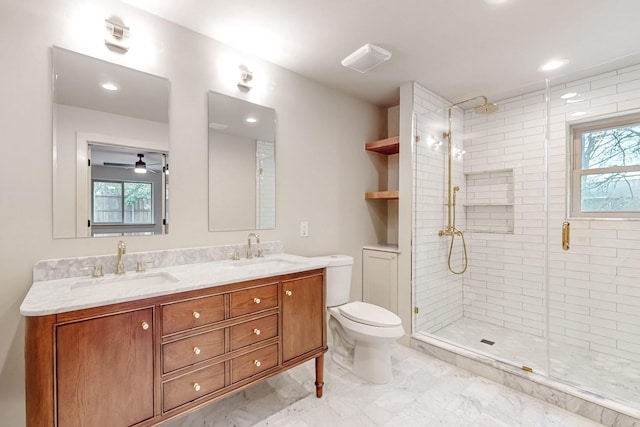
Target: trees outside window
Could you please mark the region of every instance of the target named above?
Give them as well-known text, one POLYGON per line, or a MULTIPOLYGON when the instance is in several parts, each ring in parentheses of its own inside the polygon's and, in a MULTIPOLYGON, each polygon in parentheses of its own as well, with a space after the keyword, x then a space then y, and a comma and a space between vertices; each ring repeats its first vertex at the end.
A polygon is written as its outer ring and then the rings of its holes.
POLYGON ((572 126, 573 142, 572 150, 571 215, 579 217, 616 217, 620 218, 640 216, 640 113, 611 119, 601 120, 572 126))
POLYGON ((146 182, 104 181, 93 181, 93 224, 153 224, 153 212, 152 183, 146 182))

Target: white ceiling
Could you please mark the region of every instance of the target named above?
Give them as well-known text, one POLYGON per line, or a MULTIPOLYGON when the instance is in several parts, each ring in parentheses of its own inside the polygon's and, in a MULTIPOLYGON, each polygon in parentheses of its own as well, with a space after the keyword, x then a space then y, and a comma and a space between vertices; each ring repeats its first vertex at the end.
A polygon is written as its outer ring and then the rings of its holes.
POLYGON ((497 100, 543 87, 545 78, 573 78, 640 62, 640 0, 261 0, 124 0, 129 4, 315 80, 381 106, 396 105, 399 98, 398 87, 405 82, 415 80, 452 102, 482 94, 497 100), (376 44, 393 53, 391 60, 364 74, 342 67, 339 61, 366 43, 376 44), (559 57, 571 61, 562 69, 547 75, 536 68, 547 60, 559 57))

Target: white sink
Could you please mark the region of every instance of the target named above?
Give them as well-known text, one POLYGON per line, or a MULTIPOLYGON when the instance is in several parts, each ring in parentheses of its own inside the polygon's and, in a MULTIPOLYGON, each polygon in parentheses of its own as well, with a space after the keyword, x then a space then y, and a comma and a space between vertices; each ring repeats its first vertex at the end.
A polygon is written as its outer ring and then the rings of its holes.
POLYGON ((177 278, 170 274, 165 272, 147 273, 136 273, 134 272, 123 275, 109 275, 99 278, 91 278, 81 279, 70 284, 70 289, 75 289, 89 286, 100 285, 115 285, 124 284, 128 286, 148 286, 168 284, 178 282, 177 278))
POLYGON ((289 268, 297 266, 301 264, 300 262, 288 259, 284 259, 279 257, 264 257, 260 258, 256 258, 240 261, 234 261, 230 264, 235 267, 253 267, 263 269, 274 269, 289 268))

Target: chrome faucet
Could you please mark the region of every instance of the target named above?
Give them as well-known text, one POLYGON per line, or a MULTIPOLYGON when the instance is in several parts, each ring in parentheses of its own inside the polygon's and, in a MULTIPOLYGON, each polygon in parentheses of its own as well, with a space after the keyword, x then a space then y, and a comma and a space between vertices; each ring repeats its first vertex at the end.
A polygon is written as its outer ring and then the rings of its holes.
POLYGON ((125 273, 125 271, 122 258, 125 253, 126 255, 126 246, 124 242, 123 241, 119 241, 117 247, 117 264, 116 273, 117 275, 121 275, 125 273))
POLYGON ((251 247, 251 243, 252 237, 256 237, 256 244, 260 244, 260 236, 255 233, 250 233, 248 236, 248 243, 246 257, 248 259, 252 259, 253 255, 251 247))

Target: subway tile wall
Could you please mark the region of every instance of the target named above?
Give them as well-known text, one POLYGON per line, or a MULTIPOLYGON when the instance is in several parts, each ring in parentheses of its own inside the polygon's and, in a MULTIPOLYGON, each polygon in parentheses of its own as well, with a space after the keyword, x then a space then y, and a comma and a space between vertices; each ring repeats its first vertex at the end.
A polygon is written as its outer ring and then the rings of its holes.
MULTIPOLYGON (((438 237, 438 231, 445 229, 447 222, 447 205, 446 159, 447 141, 443 134, 447 130, 447 110, 449 102, 434 94, 418 84, 414 84, 414 114, 415 133, 419 140, 415 142, 414 157, 414 187, 420 190, 414 191, 413 258, 414 303, 419 309, 419 313, 415 315, 414 327, 415 331, 434 332, 463 316, 463 289, 462 276, 454 275, 448 271, 447 260, 449 251, 450 237, 438 237)), ((462 148, 462 115, 459 110, 454 112, 452 127, 453 141, 462 148)), ((452 162, 452 180, 459 185, 464 181, 461 158, 452 162)), ((461 265, 462 249, 458 238, 452 256, 452 264, 458 269, 461 265)), ((466 226, 463 210, 459 210, 458 227, 462 229, 466 226)))
POLYGON ((498 177, 508 175, 503 185, 510 185, 501 191, 501 200, 490 195, 497 193, 489 186, 470 186, 464 190, 470 192, 469 200, 487 199, 494 202, 482 209, 504 210, 503 227, 493 225, 477 232, 467 232, 470 249, 470 267, 464 281, 464 316, 500 326, 541 336, 545 334, 544 276, 546 225, 544 212, 545 200, 545 154, 546 108, 544 91, 517 96, 500 102, 500 111, 489 115, 479 115, 470 110, 465 111, 464 140, 464 171, 468 177, 498 177))
MULTIPOLYGON (((415 148, 414 241, 414 299, 421 312, 416 316, 415 331, 432 332, 463 316, 540 336, 546 333, 546 311, 548 302, 550 339, 640 362, 640 221, 571 219, 571 250, 561 250, 561 224, 566 219, 567 143, 569 125, 579 117, 580 121, 640 109, 640 66, 634 66, 560 85, 551 85, 549 157, 545 160, 547 103, 544 90, 525 94, 498 102, 501 110, 489 115, 479 115, 468 109, 463 115, 455 108, 453 124, 453 145, 466 151, 462 158, 453 160, 453 184, 462 186, 458 197, 457 226, 465 231, 470 268, 463 278, 447 271, 447 258, 450 238, 440 238, 436 233, 446 225, 446 139, 441 136, 446 130, 448 102, 418 84, 414 84, 414 104, 417 135, 421 137, 415 148), (508 171, 512 190, 503 206, 475 207, 475 218, 461 206, 487 197, 473 179, 495 178, 508 171), (568 103, 559 96, 568 91, 579 93, 580 102, 568 103), (545 263, 549 264, 549 302, 546 301, 545 263), (479 224, 483 218, 490 220, 487 224, 479 224), (551 248, 546 256, 547 238, 551 248)), ((457 240, 453 265, 460 264, 461 246, 457 240)))
POLYGON ((274 142, 256 140, 256 160, 258 170, 256 174, 256 229, 272 229, 276 228, 275 187, 275 146, 274 142))
POLYGON ((584 348, 625 358, 636 362, 640 360, 640 220, 605 220, 571 219, 571 247, 569 251, 562 251, 560 229, 565 217, 565 191, 567 155, 568 125, 576 120, 583 121, 640 110, 640 64, 553 87, 551 91, 549 166, 550 282, 550 338, 584 348), (570 104, 560 98, 561 95, 568 92, 579 93, 570 104))

